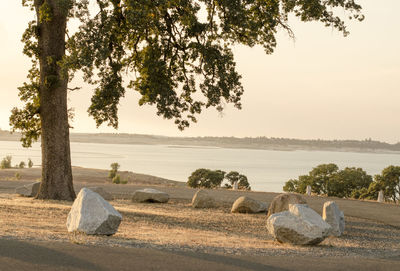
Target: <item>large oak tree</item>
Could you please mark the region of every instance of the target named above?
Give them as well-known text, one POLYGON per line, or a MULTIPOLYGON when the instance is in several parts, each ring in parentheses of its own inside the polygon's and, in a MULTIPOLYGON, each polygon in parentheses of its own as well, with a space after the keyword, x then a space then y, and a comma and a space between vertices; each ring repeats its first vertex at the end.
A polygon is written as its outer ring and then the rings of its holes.
POLYGON ((292 35, 287 16, 297 17, 302 21, 318 21, 347 35, 343 16, 362 21, 361 7, 352 0, 114 0, 22 0, 23 4, 36 13, 36 20, 31 22, 23 36, 25 54, 32 58, 33 65, 28 77, 29 81, 19 88, 21 100, 25 102, 24 109, 13 108, 10 120, 13 129, 22 132, 23 146, 30 146, 32 142, 41 138, 42 150, 42 182, 37 198, 73 200, 75 196, 72 180, 69 135, 69 113, 67 105, 68 84, 77 71, 82 71, 86 82, 94 85, 94 92, 88 112, 95 120, 98 126, 104 123, 117 128, 118 124, 118 104, 128 88, 140 93, 139 105, 149 104, 157 106, 157 114, 167 119, 173 119, 180 129, 187 127, 205 107, 215 107, 221 111, 225 103, 232 103, 236 108, 241 108, 240 98, 243 93, 240 77, 235 68, 235 63, 231 48, 237 44, 252 46, 261 45, 269 55, 276 46, 276 34, 280 29, 292 35), (80 28, 68 36, 68 20, 80 20, 80 28), (130 72, 134 77, 123 76, 130 72))

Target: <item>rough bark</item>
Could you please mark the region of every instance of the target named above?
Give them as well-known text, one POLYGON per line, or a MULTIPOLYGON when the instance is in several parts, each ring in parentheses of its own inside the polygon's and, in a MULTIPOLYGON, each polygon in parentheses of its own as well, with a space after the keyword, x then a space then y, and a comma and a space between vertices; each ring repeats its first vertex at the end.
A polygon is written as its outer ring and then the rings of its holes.
POLYGON ((35 0, 35 6, 38 18, 38 33, 40 69, 40 88, 39 92, 40 102, 42 158, 42 180, 37 199, 73 200, 76 196, 73 188, 70 149, 68 115, 67 104, 67 88, 68 80, 66 75, 63 75, 62 69, 58 63, 62 59, 65 54, 65 40, 67 17, 66 11, 58 5, 57 0, 35 0), (44 3, 48 8, 50 17, 45 20, 41 16, 41 8, 44 3))

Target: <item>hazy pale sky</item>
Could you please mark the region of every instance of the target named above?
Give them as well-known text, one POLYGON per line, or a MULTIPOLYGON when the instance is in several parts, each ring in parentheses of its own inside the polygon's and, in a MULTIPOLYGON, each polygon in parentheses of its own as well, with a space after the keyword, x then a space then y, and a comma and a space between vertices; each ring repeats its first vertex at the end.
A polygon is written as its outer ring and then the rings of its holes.
MULTIPOLYGON (((350 22, 348 26, 351 33, 346 39, 340 33, 317 23, 303 23, 292 20, 292 26, 296 36, 296 41, 291 40, 285 33, 278 34, 278 47, 273 55, 266 55, 262 48, 235 47, 234 50, 238 68, 243 77, 242 82, 246 92, 242 98, 243 110, 237 110, 228 106, 222 116, 215 109, 205 110, 196 123, 181 133, 172 122, 156 116, 154 107, 137 105, 138 95, 130 90, 121 102, 119 114, 120 126, 118 131, 105 126, 96 129, 94 120, 88 116, 87 112, 93 87, 84 85, 78 77, 70 86, 83 86, 81 90, 73 92, 70 96, 70 106, 75 108, 74 132, 115 132, 153 134, 176 136, 260 136, 317 139, 360 139, 371 138, 392 143, 400 141, 400 20, 398 16, 400 0, 359 0, 366 18, 363 23, 350 22)), ((27 24, 33 17, 33 13, 20 5, 21 1, 3 1, 0 11, 0 89, 1 93, 0 106, 0 128, 9 129, 8 120, 12 107, 20 105, 17 87, 24 83, 31 61, 22 54, 21 36, 27 24)))

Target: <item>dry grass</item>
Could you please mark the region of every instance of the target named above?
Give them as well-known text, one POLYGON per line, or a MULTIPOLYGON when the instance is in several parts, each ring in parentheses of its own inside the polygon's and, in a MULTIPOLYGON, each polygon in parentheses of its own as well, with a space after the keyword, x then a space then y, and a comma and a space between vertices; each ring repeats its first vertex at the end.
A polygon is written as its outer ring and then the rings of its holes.
POLYGON ((121 200, 111 202, 124 217, 117 234, 111 237, 99 236, 90 236, 68 233, 65 224, 71 203, 67 202, 43 201, 9 195, 3 195, 0 199, 0 237, 8 238, 67 241, 78 244, 90 244, 111 246, 144 247, 151 247, 164 248, 175 250, 186 250, 234 254, 263 255, 294 255, 371 257, 391 257, 400 255, 400 229, 361 219, 347 217, 347 230, 341 238, 330 238, 324 241, 321 245, 313 247, 298 247, 280 244, 274 241, 265 228, 266 218, 264 214, 249 215, 243 214, 231 214, 228 208, 208 209, 192 209, 187 201, 173 199, 167 204, 142 204, 121 200))
MULTIPOLYGON (((183 186, 186 184, 183 183, 163 178, 145 174, 135 173, 127 171, 119 171, 118 173, 122 179, 127 180, 131 184, 161 185, 166 186, 183 186)), ((108 170, 86 168, 73 166, 72 169, 74 182, 81 183, 101 183, 105 184, 110 183, 110 179, 108 177, 108 170)), ((15 168, 9 169, 4 169, 0 170, 0 181, 12 181, 16 180, 15 175, 17 172, 20 175, 22 180, 27 181, 36 181, 40 180, 41 176, 41 168, 35 167, 33 168, 29 168, 19 169, 15 168)))

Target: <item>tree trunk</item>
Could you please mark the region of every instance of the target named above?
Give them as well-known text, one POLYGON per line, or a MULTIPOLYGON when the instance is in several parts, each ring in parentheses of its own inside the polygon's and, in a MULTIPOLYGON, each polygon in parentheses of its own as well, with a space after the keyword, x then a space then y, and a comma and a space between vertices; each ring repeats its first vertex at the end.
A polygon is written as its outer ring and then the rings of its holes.
POLYGON ((67 102, 67 91, 68 77, 63 73, 59 63, 65 54, 65 40, 67 16, 68 10, 60 5, 58 0, 35 0, 35 6, 38 19, 38 35, 40 70, 40 87, 39 91, 40 105, 41 129, 42 167, 42 180, 37 199, 44 199, 67 200, 74 200, 76 196, 73 188, 71 162, 70 150, 67 102))

